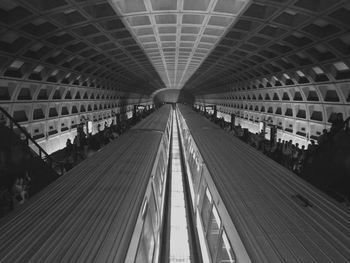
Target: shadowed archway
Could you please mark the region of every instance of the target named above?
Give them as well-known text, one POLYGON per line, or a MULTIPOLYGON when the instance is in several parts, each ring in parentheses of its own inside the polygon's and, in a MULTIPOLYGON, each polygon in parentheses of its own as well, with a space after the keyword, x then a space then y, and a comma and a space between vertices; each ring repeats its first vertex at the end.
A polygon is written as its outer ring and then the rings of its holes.
POLYGON ((192 94, 182 90, 176 89, 169 89, 164 89, 158 90, 152 94, 153 100, 156 105, 158 105, 164 103, 176 103, 178 102, 191 104, 194 102, 194 98, 192 94))

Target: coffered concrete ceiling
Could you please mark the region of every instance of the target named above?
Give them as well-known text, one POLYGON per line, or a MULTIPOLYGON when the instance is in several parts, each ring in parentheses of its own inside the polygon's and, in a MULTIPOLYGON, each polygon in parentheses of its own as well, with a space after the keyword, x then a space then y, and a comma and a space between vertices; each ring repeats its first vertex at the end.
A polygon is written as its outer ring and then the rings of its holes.
POLYGON ((221 38, 231 26, 249 1, 247 0, 191 0, 110 0, 113 6, 117 9, 117 13, 121 14, 123 22, 125 23, 134 37, 145 52, 156 69, 167 88, 176 88, 181 89, 203 61, 213 49, 221 38))
POLYGON ((194 94, 216 93, 230 90, 234 87, 245 86, 265 86, 269 83, 296 84, 302 82, 336 81, 350 78, 349 70, 350 38, 349 27, 350 5, 348 0, 155 0, 0 0, 0 77, 70 85, 80 85, 147 94, 163 88, 182 88, 194 94))

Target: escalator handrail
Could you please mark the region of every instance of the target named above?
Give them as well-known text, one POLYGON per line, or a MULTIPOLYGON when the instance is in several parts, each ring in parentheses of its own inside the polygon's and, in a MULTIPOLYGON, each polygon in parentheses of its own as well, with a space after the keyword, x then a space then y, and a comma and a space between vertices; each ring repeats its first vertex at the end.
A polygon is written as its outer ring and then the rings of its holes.
POLYGON ((61 163, 60 162, 56 162, 31 136, 27 131, 27 130, 22 127, 4 108, 0 107, 0 111, 10 120, 10 129, 13 130, 13 124, 26 136, 26 140, 28 140, 36 146, 39 150, 39 155, 37 152, 33 151, 36 155, 37 155, 44 161, 48 161, 51 163, 57 163, 61 165, 61 163), (41 155, 43 154, 44 156, 41 155))

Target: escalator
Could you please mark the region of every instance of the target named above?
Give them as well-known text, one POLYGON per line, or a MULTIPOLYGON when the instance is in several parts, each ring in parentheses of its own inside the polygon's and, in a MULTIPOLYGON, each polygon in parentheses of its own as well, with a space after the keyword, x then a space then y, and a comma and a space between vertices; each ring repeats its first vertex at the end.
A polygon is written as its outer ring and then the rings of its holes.
POLYGON ((27 199, 33 196, 60 176, 53 168, 55 163, 47 153, 31 138, 30 134, 13 119, 5 110, 0 107, 1 118, 0 129, 0 218, 21 204, 27 199))

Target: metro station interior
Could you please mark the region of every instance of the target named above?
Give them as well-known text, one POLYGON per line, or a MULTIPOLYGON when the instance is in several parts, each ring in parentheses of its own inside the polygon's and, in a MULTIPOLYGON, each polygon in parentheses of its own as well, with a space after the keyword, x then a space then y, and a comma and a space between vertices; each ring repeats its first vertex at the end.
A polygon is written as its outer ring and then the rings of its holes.
POLYGON ((143 262, 147 263, 196 262, 218 263, 267 262, 350 262, 350 2, 346 0, 0 0, 0 262, 143 262))

